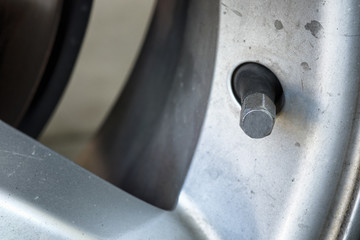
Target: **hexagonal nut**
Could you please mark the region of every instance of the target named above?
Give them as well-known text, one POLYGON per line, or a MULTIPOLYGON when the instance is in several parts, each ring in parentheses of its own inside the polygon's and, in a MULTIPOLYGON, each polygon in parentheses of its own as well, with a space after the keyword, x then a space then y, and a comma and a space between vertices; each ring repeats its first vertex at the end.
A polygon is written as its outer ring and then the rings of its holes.
POLYGON ((262 138, 268 136, 272 131, 275 121, 276 111, 276 107, 274 103, 267 95, 260 93, 255 93, 250 95, 249 95, 244 99, 241 110, 240 119, 240 126, 247 135, 252 138, 262 138))

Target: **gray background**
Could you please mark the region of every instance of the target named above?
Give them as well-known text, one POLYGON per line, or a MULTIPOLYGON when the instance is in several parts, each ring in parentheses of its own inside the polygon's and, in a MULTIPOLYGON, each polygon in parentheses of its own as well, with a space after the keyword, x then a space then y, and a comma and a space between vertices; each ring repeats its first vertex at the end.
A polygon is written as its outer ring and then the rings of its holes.
POLYGON ((98 0, 94 3, 86 36, 76 65, 69 84, 56 110, 39 140, 44 144, 68 158, 74 159, 89 140, 103 120, 123 86, 135 60, 150 20, 155 0, 112 0, 102 1, 98 0))

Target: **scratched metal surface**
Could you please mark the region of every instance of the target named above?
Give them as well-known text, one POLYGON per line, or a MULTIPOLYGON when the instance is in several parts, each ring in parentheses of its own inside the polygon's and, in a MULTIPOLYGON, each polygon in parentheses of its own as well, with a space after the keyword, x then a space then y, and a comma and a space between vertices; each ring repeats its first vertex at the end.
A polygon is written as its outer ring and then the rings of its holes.
POLYGON ((359 92, 360 31, 359 18, 360 10, 358 1, 294 1, 272 0, 248 1, 222 0, 221 5, 217 61, 210 100, 201 138, 183 192, 203 213, 208 222, 217 232, 220 239, 319 239, 320 237, 333 239, 350 236, 343 233, 354 222, 347 217, 346 211, 353 208, 352 197, 357 185, 358 149, 357 124, 359 115, 357 99, 359 92), (230 85, 230 79, 232 72, 238 65, 249 61, 258 62, 266 66, 276 74, 284 88, 285 104, 281 113, 277 116, 275 126, 271 135, 263 139, 251 139, 244 134, 239 127, 240 106, 232 96, 230 85))
POLYGON ((70 239, 184 239, 351 239, 357 238, 359 199, 358 191, 359 147, 359 79, 360 45, 359 3, 353 0, 340 1, 239 1, 223 0, 221 6, 217 57, 211 95, 201 137, 177 207, 174 212, 166 212, 155 208, 127 194, 0 122, 0 215, 5 220, 0 222, 0 239, 31 239, 35 238, 70 239), (259 140, 250 139, 238 128, 240 107, 231 93, 230 78, 233 70, 240 64, 249 61, 260 62, 272 70, 282 83, 285 95, 285 105, 277 118, 273 132, 269 137, 259 140))
POLYGON ((0 239, 136 239, 195 239, 208 239, 200 228, 202 224, 194 224, 194 218, 191 214, 193 206, 189 203, 173 212, 166 212, 141 201, 110 184, 56 153, 0 121, 0 230, 0 239))

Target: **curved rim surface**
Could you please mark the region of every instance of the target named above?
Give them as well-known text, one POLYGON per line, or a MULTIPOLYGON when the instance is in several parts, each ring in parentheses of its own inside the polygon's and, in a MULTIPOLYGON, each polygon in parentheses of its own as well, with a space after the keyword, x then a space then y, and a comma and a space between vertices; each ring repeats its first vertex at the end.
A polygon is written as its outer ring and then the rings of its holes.
MULTIPOLYGON (((319 1, 285 2, 280 0, 270 1, 226 1, 221 2, 220 15, 215 72, 205 118, 200 137, 178 205, 173 212, 164 212, 136 199, 25 137, 3 124, 0 129, 5 140, 0 142, 2 151, 1 211, 7 214, 10 223, 19 228, 19 218, 24 220, 30 217, 16 210, 20 205, 34 214, 25 229, 35 229, 47 236, 56 236, 60 239, 72 236, 80 237, 117 239, 123 237, 139 239, 150 236, 158 239, 176 236, 183 239, 353 239, 357 237, 359 226, 359 194, 358 189, 359 171, 359 100, 360 52, 354 50, 359 48, 360 10, 356 1, 328 2, 319 1), (236 66, 247 61, 261 62, 277 75, 283 86, 286 102, 277 119, 273 133, 263 140, 252 140, 242 133, 238 126, 240 107, 231 94, 231 75, 236 66), (16 183, 21 183, 29 188, 19 188, 16 183), (59 233, 59 229, 73 230, 59 233)), ((219 3, 217 1, 191 1, 188 16, 206 16, 203 6, 219 3)), ((195 28, 188 44, 201 42, 207 22, 200 21, 202 28, 195 28)), ((154 197, 168 197, 165 192, 154 197)), ((99 159, 107 156, 100 151, 99 159)), ((173 139, 164 137, 167 144, 173 139)), ((142 168, 141 162, 135 167, 142 168)), ((155 166, 164 169, 162 165, 155 166)))
POLYGON ((83 39, 91 9, 92 0, 65 0, 45 1, 35 0, 27 1, 23 0, 11 1, 1 0, 0 5, 1 14, 0 21, 1 26, 0 43, 1 50, 0 59, 0 118, 4 121, 31 136, 36 138, 40 133, 54 109, 69 79, 83 39))
POLYGON ((208 101, 214 68, 217 39, 218 14, 218 3, 194 0, 181 1, 177 0, 159 0, 157 4, 151 24, 141 52, 127 83, 122 93, 111 112, 89 147, 77 162, 124 190, 158 207, 169 210, 175 207, 198 141, 208 101))
POLYGON ((63 0, 60 19, 56 34, 55 40, 50 55, 46 64, 46 68, 41 77, 40 83, 37 87, 36 91, 24 114, 18 127, 19 130, 34 138, 38 137, 52 114, 67 85, 74 67, 84 38, 86 31, 91 11, 93 0, 63 0))
POLYGON ((1 31, 0 44, 1 48, 0 63, 0 113, 1 119, 14 126, 18 126, 28 107, 39 85, 52 49, 60 18, 63 2, 62 0, 50 1, 33 0, 29 1, 26 0, 12 1, 0 0, 1 31))

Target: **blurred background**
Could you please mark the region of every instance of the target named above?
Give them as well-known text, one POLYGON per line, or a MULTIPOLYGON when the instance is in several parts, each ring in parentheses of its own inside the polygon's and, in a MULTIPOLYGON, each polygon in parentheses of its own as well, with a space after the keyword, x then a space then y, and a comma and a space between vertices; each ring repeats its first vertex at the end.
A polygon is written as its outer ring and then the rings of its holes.
POLYGON ((154 0, 94 0, 91 16, 87 31, 78 60, 67 88, 52 117, 48 123, 40 138, 42 143, 68 158, 74 160, 91 138, 106 116, 123 87, 135 61, 141 46, 149 24, 154 6, 154 0))

